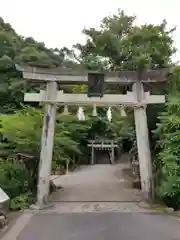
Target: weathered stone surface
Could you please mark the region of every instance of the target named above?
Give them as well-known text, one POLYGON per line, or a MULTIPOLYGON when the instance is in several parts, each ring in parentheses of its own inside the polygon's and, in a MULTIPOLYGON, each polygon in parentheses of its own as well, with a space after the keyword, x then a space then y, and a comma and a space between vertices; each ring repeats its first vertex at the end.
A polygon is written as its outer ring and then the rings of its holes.
POLYGON ((138 203, 134 202, 62 202, 54 204, 54 207, 50 209, 44 209, 43 212, 46 213, 86 213, 105 212, 123 212, 121 213, 128 212, 135 213, 140 212, 144 213, 145 212, 149 212, 149 209, 146 209, 140 206, 139 205, 138 203))
POLYGON ((8 201, 9 200, 9 196, 5 193, 1 187, 0 188, 0 204, 4 204, 3 203, 8 201))
POLYGON ((174 209, 172 208, 168 208, 168 207, 164 209, 164 212, 167 213, 173 213, 174 211, 174 209))
MULTIPOLYGON (((8 221, 7 223, 7 217, 4 215, 0 215, 0 230, 4 229, 7 225, 8 221)), ((1 214, 1 213, 0 212, 0 214, 1 214)))
POLYGON ((4 213, 8 213, 9 209, 9 200, 10 200, 8 195, 1 189, 3 188, 0 188, 0 215, 1 217, 1 212, 4 213))
POLYGON ((141 202, 137 205, 139 205, 139 207, 144 208, 146 209, 151 207, 151 205, 149 203, 145 202, 141 202))

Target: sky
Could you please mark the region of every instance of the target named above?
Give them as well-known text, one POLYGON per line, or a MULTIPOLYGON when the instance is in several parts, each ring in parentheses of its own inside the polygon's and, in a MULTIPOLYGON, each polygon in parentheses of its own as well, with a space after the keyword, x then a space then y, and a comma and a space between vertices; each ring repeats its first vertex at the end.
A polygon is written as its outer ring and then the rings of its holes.
POLYGON ((47 47, 55 48, 56 47, 60 48, 65 46, 70 47, 78 42, 85 43, 85 37, 81 34, 83 27, 93 27, 98 28, 103 17, 117 12, 118 8, 120 8, 126 12, 124 13, 135 15, 137 16, 137 24, 151 23, 158 24, 164 19, 166 19, 169 27, 177 26, 177 30, 173 36, 175 43, 175 45, 179 50, 173 60, 180 60, 180 0, 174 0, 168 1, 160 0, 123 0, 90 0, 92 1, 78 0, 34 0, 27 1, 23 0, 0 0, 0 15, 5 21, 10 23, 15 30, 20 34, 26 37, 32 36, 37 41, 41 41, 45 43, 47 47))

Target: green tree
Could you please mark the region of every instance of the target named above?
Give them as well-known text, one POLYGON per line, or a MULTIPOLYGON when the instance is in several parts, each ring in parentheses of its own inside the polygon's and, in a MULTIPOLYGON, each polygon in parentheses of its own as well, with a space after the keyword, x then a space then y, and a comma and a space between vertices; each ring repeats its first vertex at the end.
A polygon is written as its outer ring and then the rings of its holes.
POLYGON ((171 57, 175 50, 173 44, 172 33, 174 32, 175 28, 168 30, 167 27, 167 22, 164 20, 158 25, 147 24, 140 26, 133 25, 136 18, 135 16, 128 16, 122 10, 118 10, 117 14, 106 17, 102 20, 100 31, 93 28, 83 30, 83 33, 87 36, 87 41, 84 45, 77 43, 79 44, 74 45, 74 50, 79 51, 78 56, 73 49, 68 53, 86 67, 93 69, 101 68, 111 70, 136 70, 144 68, 160 68, 167 67, 171 62, 171 57))
POLYGON ((20 74, 17 73, 14 64, 17 63, 30 65, 40 67, 57 67, 62 66, 64 58, 64 52, 58 49, 50 49, 46 48, 44 43, 35 41, 32 37, 25 38, 17 34, 10 24, 4 22, 4 20, 0 17, 0 101, 0 109, 1 113, 11 113, 20 108, 23 101, 24 90, 25 86, 25 82, 20 78, 20 74))

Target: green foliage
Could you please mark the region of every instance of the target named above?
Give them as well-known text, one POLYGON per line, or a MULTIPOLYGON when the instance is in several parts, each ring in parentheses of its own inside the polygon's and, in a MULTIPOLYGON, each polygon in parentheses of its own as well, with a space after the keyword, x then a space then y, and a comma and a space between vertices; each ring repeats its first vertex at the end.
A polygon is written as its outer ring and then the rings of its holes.
POLYGON ((31 204, 32 204, 34 200, 34 196, 32 192, 29 192, 31 191, 34 184, 32 177, 23 163, 17 160, 19 159, 15 158, 12 158, 8 157, 10 158, 0 160, 0 185, 5 192, 7 193, 10 198, 10 209, 14 211, 16 210, 20 210, 26 208, 31 204))
MULTIPOLYGON (((166 112, 162 113, 159 118, 160 122, 157 126, 157 128, 154 132, 159 139, 157 147, 159 148, 158 158, 156 162, 156 166, 158 170, 159 176, 158 174, 159 179, 158 180, 157 193, 160 198, 163 199, 166 204, 176 209, 180 208, 180 147, 179 149, 180 141, 180 92, 177 86, 179 78, 179 69, 176 69, 172 76, 170 80, 174 79, 174 84, 176 84, 176 89, 174 93, 173 91, 174 87, 172 86, 172 90, 168 97, 168 101, 166 107, 166 112)), ((172 81, 171 85, 173 85, 172 81)))
POLYGON ((36 156, 38 150, 40 146, 41 126, 42 126, 42 114, 40 110, 36 110, 30 107, 27 107, 13 114, 5 115, 5 114, 0 116, 0 120, 1 126, 0 133, 2 134, 3 138, 3 139, 7 139, 8 141, 14 149, 13 150, 15 153, 22 152, 22 150, 27 153, 31 151, 32 153, 33 151, 36 156))
MULTIPOLYGON (((174 32, 175 28, 168 30, 166 20, 162 21, 159 25, 146 24, 141 26, 136 26, 134 23, 137 17, 126 15, 120 8, 117 13, 111 16, 105 17, 102 21, 100 31, 93 28, 83 30, 83 32, 87 38, 87 42, 83 45, 78 43, 74 47, 75 50, 80 52, 80 55, 75 57, 77 60, 87 68, 92 69, 121 70, 141 70, 145 68, 162 68, 168 66, 171 62, 170 58, 175 51, 173 46, 172 33, 174 32)), ((75 56, 75 52, 69 51, 71 56, 75 56)))
POLYGON ((4 160, 1 159, 0 164, 0 184, 1 186, 8 195, 12 198, 16 197, 18 195, 25 193, 29 190, 31 183, 32 179, 31 179, 29 174, 27 170, 23 164, 18 162, 17 159, 13 158, 9 158, 4 160))
POLYGON ((15 197, 11 199, 10 204, 10 208, 12 211, 16 211, 28 208, 30 204, 32 204, 34 201, 34 196, 33 198, 32 193, 24 193, 26 194, 22 194, 15 197))
POLYGON ((54 155, 54 159, 56 162, 65 166, 66 162, 70 160, 70 162, 72 162, 74 158, 74 157, 79 156, 82 154, 86 141, 88 133, 89 127, 87 123, 88 122, 80 122, 78 121, 76 116, 71 115, 65 116, 61 114, 57 117, 57 121, 55 135, 54 155))
MULTIPOLYGON (((13 114, 9 115, 1 115, 0 119, 1 125, 0 133, 2 134, 2 139, 1 146, 4 150, 4 145, 10 145, 7 149, 11 151, 11 154, 24 153, 29 154, 38 158, 40 153, 40 149, 42 126, 42 111, 31 107, 25 107, 25 108, 13 114)), ((56 126, 54 146, 54 159, 61 163, 62 160, 70 157, 71 156, 81 154, 80 146, 82 142, 87 136, 88 127, 85 123, 81 123, 73 116, 67 116, 59 115, 57 118, 57 122, 56 126)))
POLYGON ((15 69, 14 63, 26 64, 39 67, 57 67, 62 66, 64 59, 64 54, 62 50, 57 49, 49 49, 45 47, 44 43, 38 42, 31 38, 32 37, 26 38, 18 35, 15 31, 10 24, 3 22, 5 21, 0 17, 0 109, 1 113, 9 113, 13 112, 21 107, 20 103, 24 102, 23 101, 24 87, 24 81, 21 80, 18 74, 15 69))

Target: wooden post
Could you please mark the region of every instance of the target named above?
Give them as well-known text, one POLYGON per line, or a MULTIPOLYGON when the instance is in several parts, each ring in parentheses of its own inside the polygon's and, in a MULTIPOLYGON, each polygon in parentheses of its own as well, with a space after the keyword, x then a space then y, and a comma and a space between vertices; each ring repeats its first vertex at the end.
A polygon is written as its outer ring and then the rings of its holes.
POLYGON ((94 143, 92 142, 91 155, 91 165, 95 164, 94 163, 94 143))
POLYGON ((114 156, 114 144, 112 140, 111 142, 111 164, 114 164, 114 159, 115 161, 114 156))
POLYGON ((46 99, 50 100, 50 102, 45 105, 44 121, 43 126, 41 144, 40 162, 39 165, 39 179, 38 183, 37 202, 36 206, 40 209, 44 208, 48 203, 49 190, 50 182, 51 169, 53 152, 54 138, 54 134, 56 118, 56 103, 51 103, 55 98, 56 100, 57 92, 57 83, 55 82, 48 82, 47 85, 46 95, 46 99))
MULTIPOLYGON (((134 110, 135 121, 136 133, 138 152, 140 169, 141 183, 142 192, 144 199, 149 201, 152 200, 153 195, 153 187, 152 170, 151 155, 150 150, 149 137, 147 120, 146 109, 143 105, 139 107, 135 107, 134 110)), ((134 95, 139 103, 141 103, 143 99, 144 95, 144 92, 142 83, 138 82, 133 85, 133 89, 134 95)))

